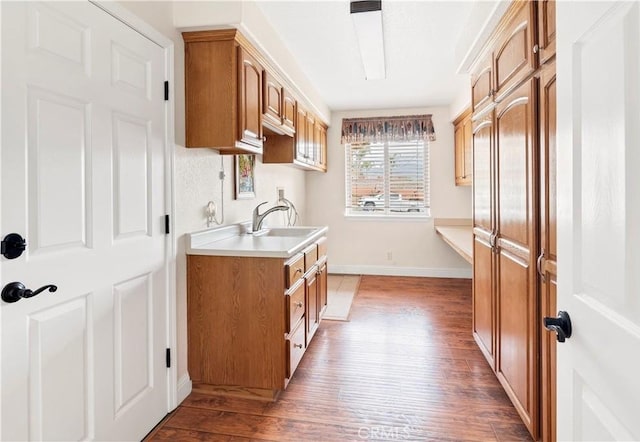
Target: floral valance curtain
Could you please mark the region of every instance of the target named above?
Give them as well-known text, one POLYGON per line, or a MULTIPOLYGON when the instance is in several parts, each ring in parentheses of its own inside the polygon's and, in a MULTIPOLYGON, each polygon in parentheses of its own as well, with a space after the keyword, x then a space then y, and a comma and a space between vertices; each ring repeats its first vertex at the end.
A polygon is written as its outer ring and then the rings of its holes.
POLYGON ((429 141, 436 141, 435 132, 430 114, 428 115, 421 115, 390 117, 362 118, 342 119, 342 131, 341 144, 369 143, 377 143, 389 141, 416 141, 420 140, 429 141))

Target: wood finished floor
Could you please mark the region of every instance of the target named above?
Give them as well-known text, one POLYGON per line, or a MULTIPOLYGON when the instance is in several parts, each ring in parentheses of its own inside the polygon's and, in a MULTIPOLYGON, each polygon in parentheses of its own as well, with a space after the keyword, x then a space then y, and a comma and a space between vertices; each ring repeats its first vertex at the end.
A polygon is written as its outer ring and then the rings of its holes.
POLYGON ((439 441, 522 441, 531 440, 519 417, 473 340, 471 333, 471 280, 364 276, 353 305, 350 322, 324 321, 306 353, 289 386, 275 403, 193 394, 147 439, 155 441, 238 441, 260 440, 301 442, 382 440, 439 441))

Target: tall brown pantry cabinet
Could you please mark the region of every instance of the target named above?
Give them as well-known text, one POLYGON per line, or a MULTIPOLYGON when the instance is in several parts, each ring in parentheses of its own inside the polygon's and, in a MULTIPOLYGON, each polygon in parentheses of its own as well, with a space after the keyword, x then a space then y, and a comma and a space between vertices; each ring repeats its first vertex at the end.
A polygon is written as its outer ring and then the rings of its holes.
MULTIPOLYGON (((556 317, 557 308, 556 303, 557 281, 556 212, 557 191, 556 183, 556 84, 555 61, 543 67, 540 74, 539 100, 540 118, 540 231, 540 249, 537 266, 540 276, 540 288, 541 316, 556 317)), ((556 339, 554 334, 543 332, 541 344, 542 355, 541 360, 541 382, 542 436, 543 440, 555 440, 556 426, 555 420, 556 412, 556 339)))
POLYGON ((555 172, 551 172, 553 157, 555 125, 549 119, 555 119, 555 70, 554 66, 555 10, 553 2, 513 1, 472 68, 471 87, 473 118, 473 273, 473 334, 477 343, 534 439, 555 440, 555 346, 552 335, 543 332, 542 316, 555 316, 555 277, 548 273, 556 268, 541 252, 555 253, 555 231, 551 232, 548 219, 555 216, 555 172), (549 152, 541 153, 540 149, 545 146, 549 152))

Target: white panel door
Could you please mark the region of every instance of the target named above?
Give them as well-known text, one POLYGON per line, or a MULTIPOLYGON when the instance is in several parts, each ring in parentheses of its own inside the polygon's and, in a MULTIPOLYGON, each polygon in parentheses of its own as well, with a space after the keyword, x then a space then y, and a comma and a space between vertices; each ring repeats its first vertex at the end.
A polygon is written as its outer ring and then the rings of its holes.
POLYGON ((638 411, 640 392, 640 55, 640 2, 557 2, 558 114, 558 308, 569 312, 573 325, 573 336, 557 348, 558 373, 557 380, 558 440, 640 440, 640 422, 638 411))
POLYGON ((17 280, 30 289, 54 283, 58 290, 0 305, 1 347, 1 440, 140 440, 167 412, 167 370, 164 363, 167 340, 167 276, 168 236, 164 233, 165 197, 165 50, 89 2, 2 2, 2 70, 1 237, 14 231, 27 239, 26 253, 15 259, 1 258, 1 287, 17 280))

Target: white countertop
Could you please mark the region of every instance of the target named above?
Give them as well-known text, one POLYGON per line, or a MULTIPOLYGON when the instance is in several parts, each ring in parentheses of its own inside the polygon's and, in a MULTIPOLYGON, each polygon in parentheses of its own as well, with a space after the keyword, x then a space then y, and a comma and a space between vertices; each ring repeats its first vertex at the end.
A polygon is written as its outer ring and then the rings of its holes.
POLYGON ((473 237, 471 221, 464 219, 441 219, 434 222, 435 230, 443 239, 449 245, 468 262, 473 264, 473 237))
POLYGON ((254 235, 247 233, 248 222, 224 227, 205 230, 187 234, 187 241, 186 254, 191 255, 257 257, 282 258, 288 258, 301 251, 321 237, 326 235, 328 227, 315 227, 314 232, 306 236, 276 236, 254 235))

